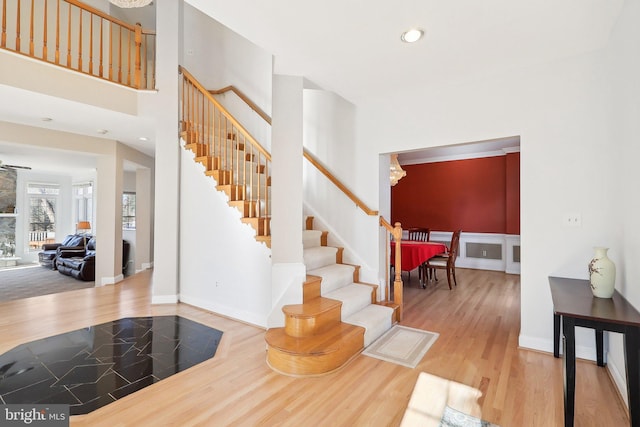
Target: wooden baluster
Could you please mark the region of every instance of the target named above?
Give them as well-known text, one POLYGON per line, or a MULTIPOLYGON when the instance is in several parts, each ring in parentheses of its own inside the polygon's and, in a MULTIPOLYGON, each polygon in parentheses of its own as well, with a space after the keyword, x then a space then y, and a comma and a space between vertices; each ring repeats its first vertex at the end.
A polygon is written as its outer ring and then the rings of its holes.
POLYGON ((55 59, 55 64, 59 64, 60 54, 60 0, 57 0, 56 21, 56 38, 55 59))
POLYGON ((118 82, 122 84, 122 26, 118 26, 119 28, 119 37, 118 56, 118 82))
POLYGON ((148 39, 147 35, 144 35, 143 54, 141 55, 142 57, 142 64, 143 69, 142 74, 144 82, 142 83, 144 87, 144 88, 149 89, 148 82, 149 84, 148 73, 148 49, 147 51, 148 43, 148 39))
POLYGON ((155 88, 155 83, 156 83, 155 79, 156 73, 156 54, 155 35, 154 37, 154 41, 152 54, 153 58, 152 62, 153 66, 151 71, 152 73, 152 83, 150 88, 153 89, 155 88))
POLYGON ((82 38, 83 30, 82 32, 83 16, 83 11, 80 7, 79 10, 79 35, 78 40, 79 38, 78 45, 78 68, 77 66, 78 71, 82 71, 83 67, 82 66, 82 38))
POLYGON ((131 86, 131 55, 131 31, 127 29, 127 86, 131 86))
POLYGON ((108 79, 113 82, 113 35, 113 26, 111 22, 109 22, 109 68, 108 79))
POLYGON ((94 16, 91 12, 89 16, 90 24, 89 45, 89 74, 93 74, 93 26, 94 16))
POLYGON ((34 55, 34 0, 31 0, 30 22, 30 29, 29 50, 29 54, 32 58, 34 55))
POLYGON ((44 0, 44 8, 43 31, 43 44, 42 57, 44 60, 48 60, 47 36, 48 30, 48 0, 44 0))
POLYGON ((103 70, 103 32, 104 34, 103 27, 103 23, 104 19, 100 18, 100 34, 99 41, 100 39, 99 48, 99 75, 100 77, 104 77, 103 70))
POLYGON ((135 59, 134 82, 134 88, 141 88, 141 57, 142 35, 142 28, 140 23, 136 23, 135 30, 135 59))
POLYGON ((69 4, 68 7, 68 24, 67 51, 68 49, 67 56, 67 67, 70 68, 71 66, 71 13, 71 4, 69 4))
POLYGON ((2 11, 2 31, 0 39, 0 47, 5 48, 6 46, 6 0, 3 0, 2 11))
POLYGON ((199 143, 204 144, 205 140, 205 135, 207 130, 205 126, 204 115, 204 108, 205 98, 204 94, 198 91, 198 100, 199 98, 198 107, 198 119, 200 123, 201 129, 201 133, 199 139, 199 143))
POLYGON ((16 36, 16 52, 20 52, 20 46, 21 42, 20 37, 20 31, 21 11, 21 1, 17 1, 17 15, 16 36))

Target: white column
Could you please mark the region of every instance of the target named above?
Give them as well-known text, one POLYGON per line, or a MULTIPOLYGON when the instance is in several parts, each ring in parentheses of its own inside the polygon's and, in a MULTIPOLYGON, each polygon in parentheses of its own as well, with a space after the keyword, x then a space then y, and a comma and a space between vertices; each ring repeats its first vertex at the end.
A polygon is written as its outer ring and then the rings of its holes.
POLYGON ((178 272, 179 258, 179 139, 178 129, 179 113, 179 79, 178 70, 182 36, 181 32, 183 1, 156 1, 157 85, 158 93, 155 101, 156 135, 155 170, 154 234, 154 265, 152 303, 170 303, 177 302, 179 293, 178 272))
POLYGON ((97 168, 96 190, 97 202, 96 223, 93 227, 95 231, 96 241, 96 267, 95 280, 97 287, 118 282, 123 279, 122 270, 122 207, 123 173, 122 162, 114 153, 113 155, 102 155, 98 157, 97 168))
POLYGON ((284 318, 281 308, 285 304, 302 303, 302 284, 305 279, 306 270, 303 261, 302 233, 303 225, 302 173, 303 121, 303 77, 275 75, 273 83, 272 140, 272 220, 271 224, 272 238, 272 308, 268 320, 268 327, 284 326, 284 318))
POLYGON ((151 169, 147 168, 138 168, 136 171, 136 248, 134 264, 134 271, 138 272, 151 267, 151 246, 152 240, 151 233, 153 221, 152 214, 152 188, 151 169))

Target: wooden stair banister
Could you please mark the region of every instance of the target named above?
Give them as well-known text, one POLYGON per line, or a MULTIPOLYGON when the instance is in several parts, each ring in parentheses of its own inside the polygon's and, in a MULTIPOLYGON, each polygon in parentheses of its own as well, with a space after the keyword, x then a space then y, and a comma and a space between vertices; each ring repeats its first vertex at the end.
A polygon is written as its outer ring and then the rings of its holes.
POLYGON ((303 148, 303 156, 337 187, 362 210, 368 215, 373 216, 378 216, 378 211, 371 209, 361 200, 343 184, 326 168, 307 150, 303 148))
POLYGON ((232 84, 221 89, 215 90, 208 90, 213 95, 223 94, 230 91, 234 93, 243 101, 255 112, 270 125, 272 124, 271 117, 259 107, 246 95, 241 91, 234 86, 232 84))
POLYGON ((181 115, 181 136, 185 142, 185 148, 191 150, 195 156, 195 160, 204 166, 206 175, 212 177, 216 182, 218 190, 226 193, 228 197, 228 204, 240 212, 242 222, 251 226, 256 232, 256 240, 264 243, 270 246, 270 219, 271 155, 226 108, 221 105, 211 92, 206 89, 184 67, 179 67, 179 72, 183 75, 181 89, 182 102, 181 115))
MULTIPOLYGON (((401 223, 397 222, 393 226, 381 216, 379 218, 380 226, 384 227, 393 237, 395 244, 394 269, 394 291, 393 302, 398 305, 398 317, 397 321, 401 321, 403 317, 403 283, 401 277, 401 246, 402 232, 401 223)), ((386 248, 385 253, 385 264, 390 257, 387 251, 391 244, 385 239, 386 248)), ((385 275, 386 282, 388 288, 389 280, 388 275, 385 275)), ((389 298, 390 293, 387 287, 387 298, 389 298)), ((385 271, 389 271, 387 267, 385 271)))
POLYGON ((86 74, 138 89, 155 89, 155 31, 143 29, 140 24, 132 25, 111 16, 78 0, 47 0, 27 3, 28 13, 21 12, 21 0, 2 0, 2 33, 0 39, 0 48, 86 74), (48 49, 48 28, 53 28, 55 33, 55 49, 48 49), (29 43, 20 43, 27 35, 29 43), (61 48, 63 55, 67 60, 60 61, 61 48), (27 27, 25 34, 21 34, 21 27, 27 27), (72 54, 72 42, 77 50, 72 54), (107 47, 108 52, 104 52, 103 47, 107 47), (15 18, 6 14, 15 14, 15 18), (103 64, 107 64, 106 72, 103 64), (94 63, 100 65, 94 68, 94 63))

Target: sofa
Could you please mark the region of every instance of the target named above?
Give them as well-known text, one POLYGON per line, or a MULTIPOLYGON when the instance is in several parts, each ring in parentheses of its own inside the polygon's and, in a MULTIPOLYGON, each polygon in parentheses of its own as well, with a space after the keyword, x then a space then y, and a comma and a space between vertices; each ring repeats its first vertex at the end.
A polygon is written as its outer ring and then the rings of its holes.
POLYGON ((62 274, 68 275, 83 281, 95 281, 95 264, 96 244, 95 237, 91 237, 85 246, 71 248, 67 247, 59 248, 56 260, 56 266, 58 271, 62 274))
POLYGON ((80 234, 72 234, 65 237, 65 239, 60 243, 50 243, 42 245, 42 251, 38 253, 38 258, 41 265, 49 268, 56 269, 56 259, 60 248, 61 249, 72 249, 83 248, 84 242, 88 241, 93 236, 80 234))
MULTIPOLYGON (((70 248, 63 248, 59 249, 56 261, 57 270, 62 274, 68 275, 83 281, 95 281, 95 275, 96 239, 93 236, 84 247, 70 248)), ((123 239, 122 257, 123 259, 123 274, 128 262, 130 243, 123 239)))

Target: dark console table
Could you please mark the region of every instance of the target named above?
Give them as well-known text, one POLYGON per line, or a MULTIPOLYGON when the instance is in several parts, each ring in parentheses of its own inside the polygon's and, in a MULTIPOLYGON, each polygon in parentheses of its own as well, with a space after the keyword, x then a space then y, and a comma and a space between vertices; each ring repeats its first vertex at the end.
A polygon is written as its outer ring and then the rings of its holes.
POLYGON ((624 334, 626 373, 630 420, 630 426, 640 427, 640 313, 616 291, 612 298, 594 298, 588 280, 549 277, 550 286, 554 308, 554 356, 559 357, 559 343, 560 325, 562 321, 562 332, 564 336, 564 386, 565 396, 564 403, 565 427, 574 426, 575 392, 575 326, 595 329, 598 358, 598 366, 604 366, 603 357, 603 331, 612 331, 624 334))

